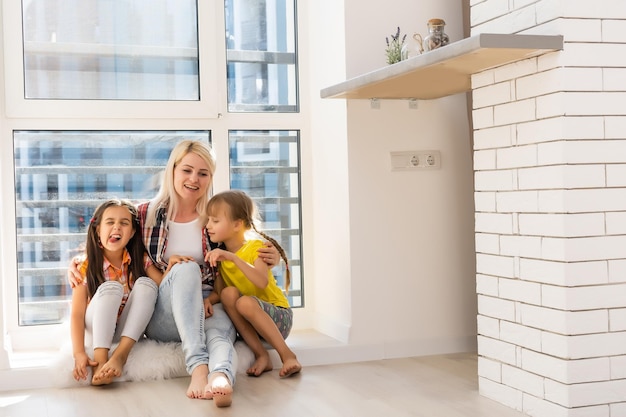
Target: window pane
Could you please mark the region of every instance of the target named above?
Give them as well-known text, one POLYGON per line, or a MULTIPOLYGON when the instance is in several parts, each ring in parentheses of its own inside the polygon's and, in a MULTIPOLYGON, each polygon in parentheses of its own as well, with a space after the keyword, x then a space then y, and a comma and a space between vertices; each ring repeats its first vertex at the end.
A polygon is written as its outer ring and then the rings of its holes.
POLYGON ((64 0, 60 1, 23 1, 24 71, 26 99, 103 99, 134 100, 199 100, 197 13, 196 0, 64 0))
POLYGON ((86 225, 98 204, 111 196, 135 201, 144 201, 154 196, 160 183, 159 176, 174 145, 183 138, 210 141, 210 133, 205 131, 195 132, 157 131, 143 132, 110 131, 106 132, 74 131, 15 131, 14 141, 19 307, 19 325, 61 323, 68 311, 71 290, 67 284, 66 271, 70 259, 81 250, 86 237, 86 225))
MULTIPOLYGON (((300 188, 299 141, 299 131, 231 131, 229 135, 231 188, 246 191, 254 200, 258 208, 262 219, 261 230, 277 240, 285 251, 289 260, 291 279, 288 297, 292 307, 302 307, 302 286, 300 188)), ((280 287, 284 285, 284 265, 272 269, 280 287)))
POLYGON ((225 0, 227 56, 228 90, 229 112, 298 112, 297 89, 295 15, 295 0, 225 0))

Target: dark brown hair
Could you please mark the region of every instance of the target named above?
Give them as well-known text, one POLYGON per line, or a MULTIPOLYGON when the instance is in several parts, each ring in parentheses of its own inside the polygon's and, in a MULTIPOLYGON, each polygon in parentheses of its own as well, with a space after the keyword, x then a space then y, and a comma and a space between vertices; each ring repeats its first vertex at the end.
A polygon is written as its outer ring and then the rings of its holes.
POLYGON ((217 208, 225 204, 228 208, 227 212, 229 213, 231 220, 242 220, 246 229, 252 229, 261 236, 273 244, 278 251, 286 266, 285 280, 284 287, 287 292, 290 284, 290 272, 288 260, 286 253, 276 240, 264 233, 258 230, 255 224, 258 220, 258 213, 256 205, 250 196, 241 190, 228 190, 214 195, 209 201, 207 208, 207 212, 209 215, 216 212, 217 208))
POLYGON ((105 210, 110 207, 123 207, 127 208, 131 215, 131 221, 133 229, 135 232, 125 247, 129 253, 131 260, 129 267, 129 289, 137 278, 147 275, 144 266, 144 257, 146 250, 142 239, 137 210, 133 204, 126 200, 114 199, 110 199, 98 206, 95 211, 88 228, 87 237, 86 254, 88 262, 87 271, 87 282, 90 299, 93 297, 97 289, 105 280, 103 270, 104 254, 96 228, 100 225, 105 210))

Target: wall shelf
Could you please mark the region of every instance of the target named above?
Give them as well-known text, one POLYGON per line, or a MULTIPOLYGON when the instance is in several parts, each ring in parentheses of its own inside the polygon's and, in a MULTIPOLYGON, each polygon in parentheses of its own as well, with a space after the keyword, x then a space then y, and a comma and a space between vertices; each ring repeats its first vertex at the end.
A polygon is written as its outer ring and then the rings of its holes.
POLYGON ((483 33, 451 43, 446 46, 348 80, 321 90, 321 98, 370 99, 433 99, 471 90, 471 75, 492 68, 558 50, 563 49, 563 36, 555 35, 487 34, 483 33))

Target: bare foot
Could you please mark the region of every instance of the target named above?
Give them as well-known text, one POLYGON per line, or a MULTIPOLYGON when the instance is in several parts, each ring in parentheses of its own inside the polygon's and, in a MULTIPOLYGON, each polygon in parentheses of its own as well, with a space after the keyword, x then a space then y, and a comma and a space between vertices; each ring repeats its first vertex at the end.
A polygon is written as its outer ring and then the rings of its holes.
POLYGON ((198 365, 192 372, 191 377, 191 381, 186 393, 187 397, 193 399, 201 399, 205 398, 204 388, 205 388, 208 375, 208 365, 204 364, 202 365, 198 365))
POLYGON ((233 388, 229 380, 225 374, 221 372, 216 372, 209 375, 208 382, 205 388, 205 398, 209 399, 213 399, 217 407, 227 407, 231 405, 233 388))
POLYGON ((270 358, 268 353, 264 354, 264 355, 257 357, 255 361, 250 368, 247 369, 246 373, 250 376, 260 376, 262 373, 273 370, 273 366, 270 358))
POLYGON ((288 377, 298 373, 301 371, 302 367, 295 356, 293 358, 289 358, 284 361, 283 366, 278 375, 282 378, 288 377))
POLYGON ((92 385, 103 385, 110 384, 114 379, 120 377, 122 374, 124 364, 125 365, 124 361, 114 355, 98 369, 94 369, 92 381, 92 385))

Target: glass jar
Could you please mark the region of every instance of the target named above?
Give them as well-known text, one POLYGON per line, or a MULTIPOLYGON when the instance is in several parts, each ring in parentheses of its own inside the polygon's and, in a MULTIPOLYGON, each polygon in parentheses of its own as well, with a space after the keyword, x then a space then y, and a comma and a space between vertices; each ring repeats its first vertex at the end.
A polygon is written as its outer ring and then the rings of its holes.
POLYGON ((428 35, 424 39, 424 51, 430 51, 446 45, 449 43, 449 39, 448 35, 444 32, 445 22, 443 19, 430 19, 427 24, 428 28, 428 35))
POLYGON ((408 59, 412 57, 420 55, 423 51, 423 41, 421 35, 418 33, 414 33, 412 37, 407 40, 403 46, 401 52, 401 59, 403 60, 408 59))

